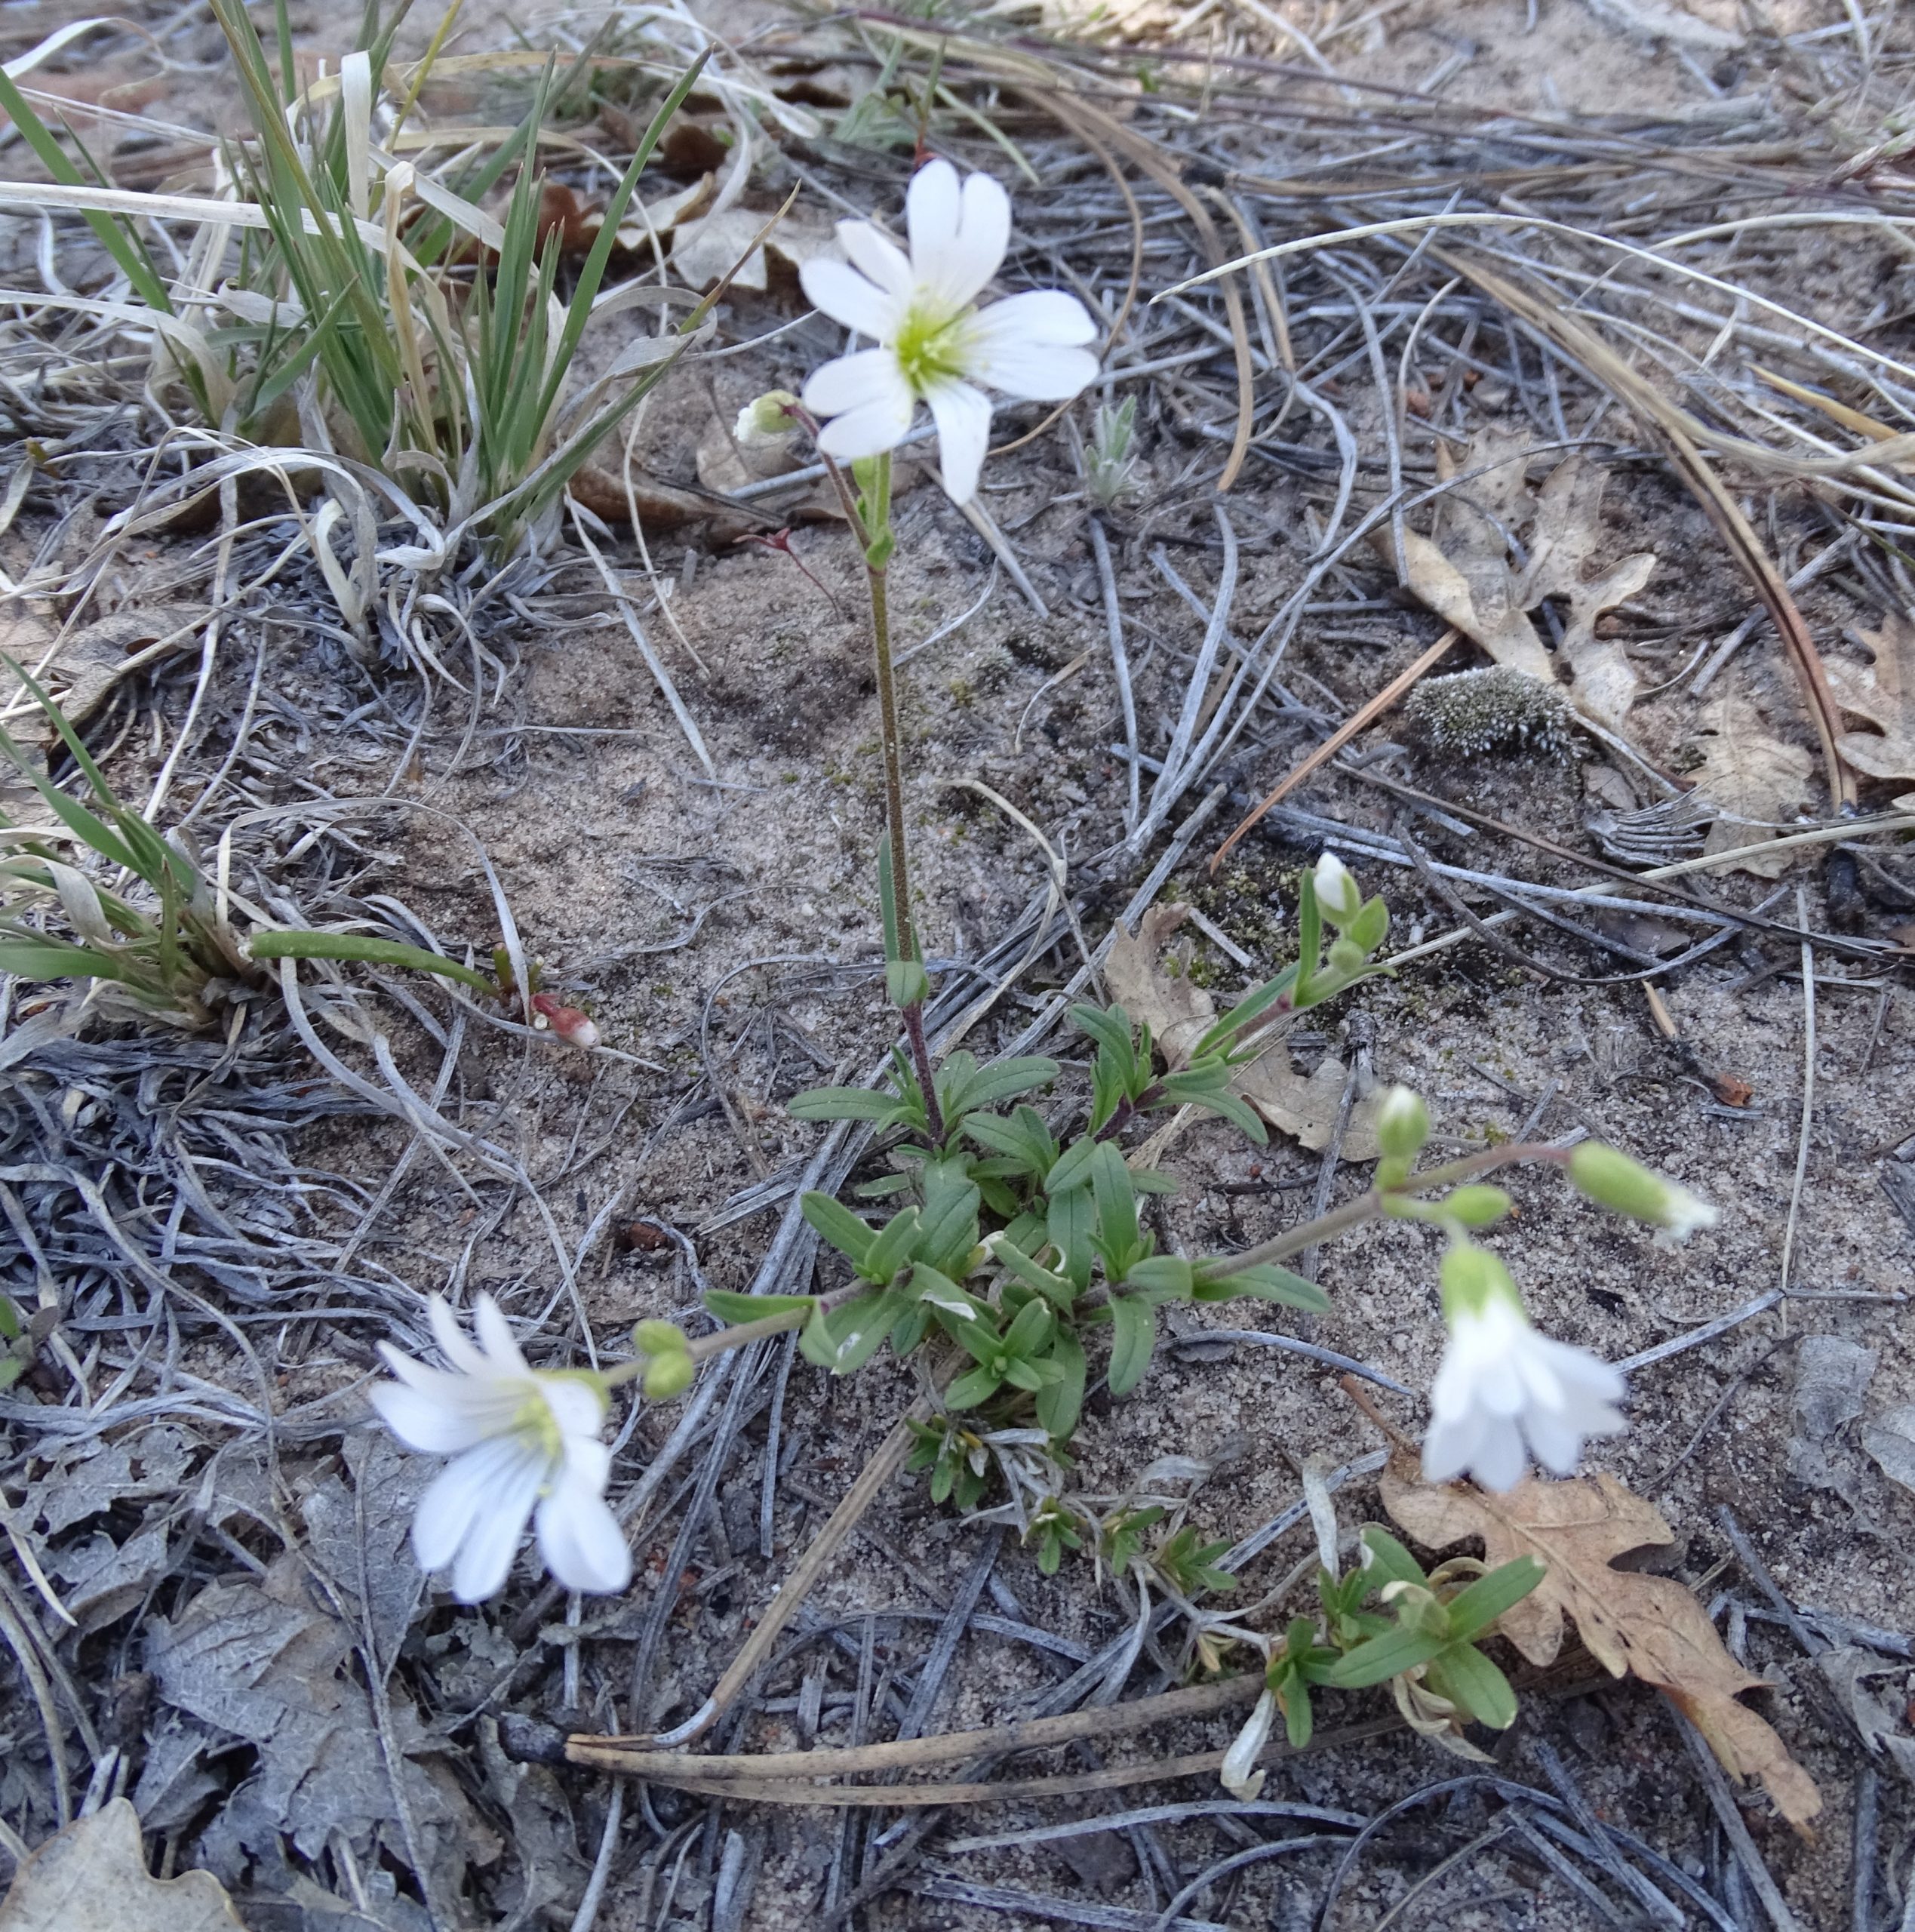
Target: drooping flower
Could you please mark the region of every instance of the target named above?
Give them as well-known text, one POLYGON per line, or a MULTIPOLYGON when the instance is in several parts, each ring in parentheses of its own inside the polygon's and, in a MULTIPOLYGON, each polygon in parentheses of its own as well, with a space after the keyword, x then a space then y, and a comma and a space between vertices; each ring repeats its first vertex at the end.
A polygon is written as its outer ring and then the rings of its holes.
POLYGON ((607 1405, 603 1392, 586 1377, 530 1368, 494 1301, 481 1294, 475 1304, 476 1345, 464 1335, 443 1297, 433 1295, 428 1306, 432 1328, 450 1370, 429 1367, 384 1342, 380 1351, 398 1380, 373 1389, 370 1398, 383 1421, 409 1448, 454 1457, 422 1496, 412 1527, 414 1553, 429 1572, 451 1566, 454 1595, 468 1604, 491 1596, 503 1586, 531 1518, 546 1567, 568 1589, 598 1592, 619 1591, 630 1581, 631 1558, 624 1535, 604 1498, 611 1454, 599 1438, 607 1405))
POLYGON ((1484 1489, 1506 1491, 1523 1479, 1532 1458, 1558 1477, 1573 1474, 1586 1438, 1618 1432, 1625 1425, 1617 1405, 1625 1392, 1623 1377, 1592 1352, 1543 1335, 1531 1324, 1507 1269, 1492 1256, 1472 1244, 1459 1244, 1444 1257, 1442 1290, 1449 1340, 1431 1392, 1431 1420, 1423 1448, 1425 1480, 1446 1483, 1467 1472, 1484 1489))
POLYGON ((1361 906, 1361 894, 1354 876, 1335 854, 1326 851, 1320 855, 1312 875, 1315 896, 1324 916, 1339 924, 1354 917, 1361 906))
POLYGON ((819 310, 878 346, 840 357, 815 371, 802 390, 805 407, 826 421, 817 440, 823 454, 848 462, 893 449, 909 434, 919 402, 928 405, 937 426, 944 488, 961 505, 974 495, 988 443, 992 405, 979 384, 1019 400, 1060 402, 1077 396, 1096 376, 1096 322, 1077 298, 1057 289, 1021 292, 980 309, 976 301, 1000 268, 1010 239, 1010 202, 1001 185, 982 173, 961 180, 951 163, 939 158, 918 171, 907 192, 908 257, 871 222, 847 220, 837 226, 847 262, 814 257, 801 267, 803 291, 819 310))
POLYGON ((1573 1149, 1569 1163, 1569 1180, 1587 1198, 1614 1211, 1657 1226, 1657 1244, 1671 1247, 1695 1232, 1715 1226, 1720 1216, 1714 1205, 1602 1142, 1585 1141, 1573 1149))

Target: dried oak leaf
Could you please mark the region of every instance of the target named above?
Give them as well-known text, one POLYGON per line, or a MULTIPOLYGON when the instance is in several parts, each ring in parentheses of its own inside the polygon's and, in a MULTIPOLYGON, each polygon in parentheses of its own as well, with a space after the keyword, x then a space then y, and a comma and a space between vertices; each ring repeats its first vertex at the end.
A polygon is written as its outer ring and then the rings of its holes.
POLYGON ((1188 977, 1193 950, 1187 943, 1172 947, 1172 938, 1186 919, 1190 908, 1179 903, 1159 903, 1145 910, 1136 935, 1120 932, 1105 959, 1103 977, 1112 1003, 1122 1008, 1134 1023, 1148 1026, 1170 1069, 1176 1071, 1188 1063, 1193 1047, 1215 1019, 1215 1004, 1208 992, 1188 977))
MULTIPOLYGON (((1103 973, 1111 1000, 1137 1022, 1148 1023, 1170 1069, 1187 1066, 1194 1048, 1216 1016, 1210 992, 1189 977, 1190 947, 1170 944, 1189 910, 1182 904, 1159 904, 1145 912, 1136 935, 1120 934, 1106 958, 1103 973)), ((1347 1078, 1345 1067, 1333 1057, 1326 1057, 1306 1079, 1294 1066, 1280 1041, 1238 1072, 1233 1086, 1265 1120, 1314 1152, 1327 1145, 1334 1130, 1347 1078)), ((1361 1163, 1378 1158, 1376 1122, 1381 1095, 1360 1097, 1353 1107, 1342 1143, 1343 1158, 1361 1163)))
MULTIPOLYGON (((1834 659, 1826 665, 1830 683, 1843 710, 1867 719, 1878 728, 1879 734, 1848 732, 1837 739, 1837 750, 1847 762, 1867 777, 1891 781, 1915 780, 1915 623, 1899 614, 1892 614, 1880 630, 1857 629, 1853 635, 1868 649, 1874 663, 1869 671, 1834 659)), ((1915 793, 1895 801, 1904 808, 1915 803, 1915 793)))
POLYGON ((1526 1481, 1503 1496, 1462 1485, 1432 1486, 1423 1483, 1413 1464, 1399 1458, 1385 1473, 1379 1487, 1388 1512, 1405 1531, 1433 1549, 1480 1537, 1489 1567, 1530 1555, 1545 1564, 1545 1577, 1534 1592, 1502 1617, 1498 1628, 1528 1661, 1539 1666, 1554 1662, 1562 1642, 1565 1616, 1572 1619, 1588 1650, 1615 1677, 1630 1674, 1664 1691, 1696 1725, 1726 1770, 1737 1778, 1759 1777, 1780 1814, 1800 1830, 1821 1810, 1820 1792, 1772 1727, 1739 1700, 1739 1693, 1765 1684, 1729 1656, 1697 1598, 1674 1580, 1613 1567, 1613 1559, 1636 1549, 1673 1543, 1674 1534, 1655 1506, 1605 1474, 1566 1481, 1526 1481))
MULTIPOLYGON (((1652 552, 1631 553, 1586 579, 1585 571, 1605 546, 1600 517, 1606 473, 1578 454, 1557 466, 1533 497, 1523 481, 1520 442, 1485 432, 1461 461, 1465 472, 1477 472, 1458 491, 1453 512, 1438 540, 1403 532, 1403 558, 1412 592, 1433 611, 1479 644, 1496 663, 1546 683, 1561 682, 1559 663, 1569 667, 1572 700, 1592 721, 1617 729, 1636 697, 1639 679, 1619 644, 1595 635, 1597 620, 1643 589, 1658 567, 1652 552), (1528 613, 1551 598, 1566 601, 1569 610, 1557 655, 1551 655, 1528 613), (1511 567, 1511 540, 1526 528, 1526 563, 1520 574, 1511 567)), ((1389 552, 1393 540, 1379 532, 1379 546, 1389 552)))
POLYGON ((1777 827, 1794 817, 1807 801, 1814 759, 1805 749, 1776 739, 1748 699, 1726 688, 1708 711, 1708 724, 1698 739, 1704 762, 1695 776, 1698 790, 1723 813, 1710 831, 1704 850, 1709 853, 1747 851, 1732 869, 1772 879, 1787 867, 1794 853, 1763 854, 1758 849, 1779 836, 1777 827))
POLYGON ((155 1880, 147 1870, 138 1817, 131 1801, 121 1798, 67 1826, 36 1850, 20 1867, 0 1908, 0 1932, 244 1932, 226 1892, 209 1872, 194 1869, 168 1881, 155 1880))

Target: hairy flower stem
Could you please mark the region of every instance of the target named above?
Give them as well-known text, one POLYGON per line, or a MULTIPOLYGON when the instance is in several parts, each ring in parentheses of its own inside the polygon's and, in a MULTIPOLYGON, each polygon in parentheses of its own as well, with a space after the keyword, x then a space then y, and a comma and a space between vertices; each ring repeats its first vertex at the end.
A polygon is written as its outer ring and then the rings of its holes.
MULTIPOLYGON (((688 1341, 685 1351, 693 1361, 699 1361, 802 1327, 817 1307, 828 1312, 874 1291, 872 1283, 860 1279, 819 1296, 807 1298, 804 1306, 782 1310, 749 1322, 730 1326, 688 1341)), ((641 1378, 651 1359, 642 1355, 615 1364, 590 1378, 607 1390, 641 1378)))
MULTIPOLYGON (((908 962, 918 960, 905 823, 902 737, 899 721, 888 614, 887 568, 894 539, 890 518, 891 458, 888 451, 878 457, 868 520, 838 464, 819 451, 853 531, 859 536, 871 610, 875 665, 881 717, 881 735, 898 957, 908 962)), ((924 1027, 922 998, 903 1001, 900 1010, 914 1066, 922 1093, 930 1140, 941 1146, 945 1136, 924 1027)), ((817 425, 807 421, 815 439, 817 425)))
POLYGON ((1391 1199, 1424 1195, 1468 1182, 1511 1164, 1536 1161, 1567 1167, 1570 1150, 1543 1143, 1519 1143, 1489 1150, 1410 1176, 1400 1186, 1385 1190, 1374 1187, 1344 1205, 1262 1243, 1197 1271, 1197 1281, 1221 1278, 1256 1266, 1277 1263, 1385 1215, 1391 1199))

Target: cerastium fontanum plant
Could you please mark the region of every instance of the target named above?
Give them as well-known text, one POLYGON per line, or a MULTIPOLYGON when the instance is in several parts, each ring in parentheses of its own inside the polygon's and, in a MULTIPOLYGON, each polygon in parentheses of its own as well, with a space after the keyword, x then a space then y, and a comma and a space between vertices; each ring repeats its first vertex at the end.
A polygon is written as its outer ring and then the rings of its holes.
MULTIPOLYGON (((531 1514, 552 1574, 573 1589, 622 1588, 629 1564, 602 1517, 604 1459, 589 1451, 615 1387, 635 1382, 654 1401, 681 1395, 712 1355, 794 1329, 805 1359, 836 1375, 856 1374, 884 1351, 921 1366, 936 1412, 913 1429, 933 1498, 1014 1521, 1050 1572, 1074 1552, 1188 1612, 1195 1666, 1216 1669, 1231 1644, 1250 1644, 1265 1659, 1265 1693, 1225 1767, 1233 1789, 1255 1791, 1254 1760, 1280 1711, 1293 1742, 1308 1741, 1312 1689, 1390 1684, 1411 1722, 1454 1743, 1468 1721, 1507 1726, 1516 1712, 1511 1687, 1479 1645, 1543 1572, 1528 1559, 1495 1569, 1457 1559, 1427 1574, 1387 1531, 1365 1529, 1359 1567, 1345 1575, 1326 1490, 1320 1498, 1318 1604, 1272 1634, 1197 1604, 1234 1583, 1183 1506, 1139 1495, 1102 1506, 1067 1489, 1071 1446, 1092 1389, 1128 1398, 1145 1382, 1166 1306, 1250 1297, 1307 1311, 1329 1309, 1322 1290, 1285 1263, 1376 1220, 1419 1222, 1445 1238, 1440 1288, 1449 1344, 1433 1390, 1425 1475, 1508 1488, 1535 1463, 1566 1475, 1588 1438, 1621 1429, 1621 1376, 1589 1352, 1534 1330, 1508 1267, 1475 1238, 1508 1214, 1511 1198, 1486 1177, 1518 1162, 1557 1166, 1588 1199, 1680 1237, 1714 1217, 1707 1205, 1609 1147, 1513 1145, 1419 1168, 1430 1126, 1421 1098, 1400 1087, 1385 1097, 1372 1183, 1360 1196, 1240 1254, 1161 1252, 1142 1208, 1178 1182, 1139 1159, 1157 1116, 1186 1106, 1220 1115, 1259 1143, 1265 1130, 1232 1083, 1281 1026, 1382 971, 1388 910, 1329 854, 1301 881, 1296 961, 1217 1018, 1182 1066, 1161 1069, 1151 1034, 1118 1007, 1069 1009, 1087 1059, 933 1057, 922 1020, 928 982, 911 903, 884 578, 896 542, 889 515, 890 454, 925 401, 936 419, 946 491, 962 502, 977 485, 991 411, 978 383, 1037 400, 1074 396, 1095 374, 1091 319, 1071 296, 1040 291, 976 309, 1005 251, 1010 212, 1001 188, 933 162, 913 180, 908 257, 868 223, 840 224, 849 265, 810 264, 805 285, 814 303, 878 345, 825 365, 797 397, 774 392, 745 411, 742 437, 810 432, 840 485, 870 588, 888 819, 877 858, 890 997, 902 1023, 883 1088, 823 1088, 790 1103, 799 1118, 858 1123, 884 1140, 893 1171, 858 1189, 853 1204, 816 1191, 802 1198, 803 1216, 847 1264, 842 1285, 807 1296, 706 1295, 719 1329, 694 1339, 663 1321, 638 1324, 632 1359, 602 1373, 528 1368, 493 1309, 481 1307, 482 1357, 435 1310, 450 1376, 391 1356, 405 1384, 379 1397, 386 1419, 415 1448, 459 1454, 422 1506, 415 1543, 422 1561, 453 1564, 454 1590, 469 1599, 497 1588, 531 1514), (1068 1078, 1074 1097, 1037 1104, 1068 1078)), ((1111 465, 1128 460, 1128 423, 1099 431, 1111 465)))

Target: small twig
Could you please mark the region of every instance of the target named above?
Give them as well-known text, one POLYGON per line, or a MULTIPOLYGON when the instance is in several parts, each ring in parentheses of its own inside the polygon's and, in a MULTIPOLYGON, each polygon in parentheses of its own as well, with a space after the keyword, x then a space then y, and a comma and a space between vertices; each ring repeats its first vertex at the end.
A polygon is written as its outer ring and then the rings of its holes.
POLYGON ((1391 707, 1437 663, 1459 638, 1460 633, 1452 626, 1409 667, 1356 712, 1326 740, 1292 769, 1234 828, 1211 860, 1208 870, 1214 875, 1228 854, 1271 808, 1391 707))
MULTIPOLYGON (((1801 943, 1801 973, 1803 991, 1804 1056, 1801 1115, 1796 1162, 1781 1262, 1779 1289, 1785 1297, 1790 1285, 1795 1240, 1809 1150, 1814 1109, 1817 1048, 1815 983, 1815 964, 1813 946, 1806 937, 1801 943)), ((1797 895, 1798 924, 1806 932, 1809 915, 1806 889, 1798 884, 1797 895)), ((1786 1331, 1787 1315, 1785 1300, 1781 1321, 1786 1331)))

